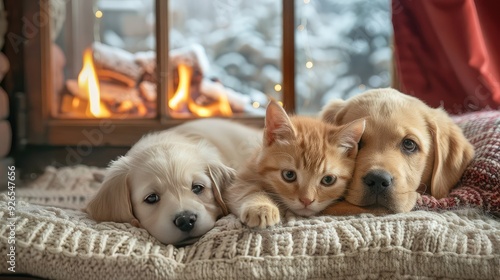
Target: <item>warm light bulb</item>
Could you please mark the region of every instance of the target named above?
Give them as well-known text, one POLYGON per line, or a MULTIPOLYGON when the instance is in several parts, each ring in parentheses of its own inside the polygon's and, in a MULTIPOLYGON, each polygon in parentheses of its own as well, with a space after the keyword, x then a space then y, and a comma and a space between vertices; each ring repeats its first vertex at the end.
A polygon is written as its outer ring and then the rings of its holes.
POLYGON ((256 109, 260 107, 260 103, 258 102, 253 102, 252 104, 253 108, 257 108, 256 109))
POLYGON ((306 63, 306 68, 311 69, 313 66, 313 62, 309 61, 307 62, 306 63))
POLYGON ((95 13, 95 17, 98 18, 102 18, 103 14, 103 12, 99 10, 98 9, 95 13))

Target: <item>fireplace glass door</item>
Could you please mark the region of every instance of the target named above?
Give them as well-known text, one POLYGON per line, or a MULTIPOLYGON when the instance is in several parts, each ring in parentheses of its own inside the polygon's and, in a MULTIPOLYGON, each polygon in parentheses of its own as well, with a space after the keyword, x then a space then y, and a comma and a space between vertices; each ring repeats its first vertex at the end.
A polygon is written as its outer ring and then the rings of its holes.
POLYGON ((53 75, 53 104, 59 104, 51 108, 51 115, 55 118, 121 118, 154 118, 157 114, 156 63, 155 54, 156 46, 154 1, 131 1, 97 0, 95 1, 50 1, 51 11, 58 11, 57 17, 53 16, 55 24, 51 29, 51 35, 55 41, 51 49, 51 59, 53 75))
POLYGON ((57 119, 128 119, 226 117, 262 117, 269 99, 282 100, 281 70, 282 40, 281 2, 265 0, 252 1, 232 0, 203 1, 187 0, 156 1, 152 0, 114 0, 68 1, 50 0, 52 23, 50 31, 53 42, 50 50, 52 75, 51 117, 57 119))

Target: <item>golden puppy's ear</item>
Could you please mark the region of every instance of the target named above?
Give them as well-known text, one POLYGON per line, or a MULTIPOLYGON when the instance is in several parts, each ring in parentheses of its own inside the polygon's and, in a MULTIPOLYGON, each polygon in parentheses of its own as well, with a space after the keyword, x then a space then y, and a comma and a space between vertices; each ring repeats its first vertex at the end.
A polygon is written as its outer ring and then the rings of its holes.
MULTIPOLYGON (((129 189, 127 183, 127 176, 129 169, 126 157, 122 157, 112 163, 106 172, 102 185, 95 197, 89 202, 85 210, 89 214, 91 218, 97 221, 106 221, 131 223, 136 219, 133 215, 129 189)), ((136 227, 136 221, 134 224, 136 227)))
POLYGON ((436 113, 431 115, 432 119, 428 119, 429 125, 433 139, 434 155, 434 160, 432 172, 431 189, 431 195, 439 199, 445 197, 456 184, 462 175, 465 169, 471 161, 474 155, 474 148, 465 137, 460 129, 449 117, 442 109, 433 109, 436 113))
POLYGON ((338 99, 337 100, 333 100, 331 101, 323 107, 320 113, 320 118, 324 121, 328 123, 336 124, 340 124, 341 120, 343 117, 344 113, 343 113, 346 101, 338 99))
POLYGON ((222 198, 221 193, 233 182, 235 178, 236 172, 235 170, 220 163, 215 164, 208 165, 208 174, 212 181, 213 186, 212 190, 215 200, 221 209, 224 216, 229 214, 228 208, 222 198))

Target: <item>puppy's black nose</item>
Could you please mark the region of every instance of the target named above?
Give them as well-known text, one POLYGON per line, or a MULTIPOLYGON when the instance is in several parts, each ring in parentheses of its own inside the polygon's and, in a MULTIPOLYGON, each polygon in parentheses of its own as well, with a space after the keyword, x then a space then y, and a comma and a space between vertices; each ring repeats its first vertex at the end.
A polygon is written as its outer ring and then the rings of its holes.
POLYGON ((391 174, 384 170, 373 170, 363 177, 363 181, 366 186, 372 191, 376 193, 385 192, 388 188, 392 186, 393 179, 391 175, 391 174))
POLYGON ((176 215, 174 221, 173 221, 177 228, 178 228, 182 231, 186 232, 192 230, 195 225, 197 219, 197 215, 189 211, 183 211, 176 215))

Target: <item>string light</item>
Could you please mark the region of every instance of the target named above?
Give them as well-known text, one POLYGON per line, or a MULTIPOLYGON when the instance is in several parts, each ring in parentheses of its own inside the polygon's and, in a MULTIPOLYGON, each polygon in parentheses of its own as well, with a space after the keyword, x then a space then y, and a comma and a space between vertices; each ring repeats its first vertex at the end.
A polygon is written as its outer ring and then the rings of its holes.
POLYGON ((274 89, 276 92, 280 92, 282 90, 282 86, 280 84, 276 84, 274 87, 274 89))
POLYGON ((260 107, 260 103, 258 102, 253 102, 252 104, 253 108, 257 108, 256 109, 260 107))
POLYGON ((98 18, 102 18, 103 14, 103 12, 99 10, 98 9, 95 13, 95 17, 98 18))
MULTIPOLYGON (((301 32, 305 32, 304 37, 306 43, 304 45, 304 50, 306 58, 306 62, 305 66, 307 69, 311 69, 314 65, 314 63, 312 58, 312 54, 311 48, 308 42, 309 42, 307 26, 308 22, 306 16, 302 15, 300 24, 297 26, 297 30, 301 32)), ((310 4, 311 0, 304 0, 304 4, 306 5, 310 4)))
MULTIPOLYGON (((323 61, 317 60, 317 56, 313 56, 313 51, 317 52, 321 55, 321 47, 316 51, 317 46, 313 46, 311 42, 315 42, 314 38, 311 39, 309 35, 308 16, 315 16, 322 13, 321 8, 322 7, 318 2, 314 2, 310 0, 303 0, 298 2, 298 6, 296 10, 298 13, 298 22, 295 29, 298 35, 300 50, 297 47, 297 55, 299 59, 300 66, 299 70, 303 76, 303 82, 309 87, 306 87, 300 92, 303 97, 303 104, 297 104, 298 110, 311 104, 316 102, 315 100, 317 93, 314 92, 315 85, 314 82, 321 78, 318 69, 324 67, 323 61), (302 54, 298 54, 301 50, 302 54)), ((357 90, 364 91, 371 86, 369 83, 365 84, 359 82, 357 86, 357 90)), ((382 25, 384 24, 377 21, 382 21, 377 17, 376 16, 377 24, 382 25)), ((314 21, 311 19, 311 28, 314 28, 314 21)), ((314 32, 311 30, 311 37, 314 37, 314 32)), ((391 45, 391 49, 393 50, 393 45, 391 45)))

